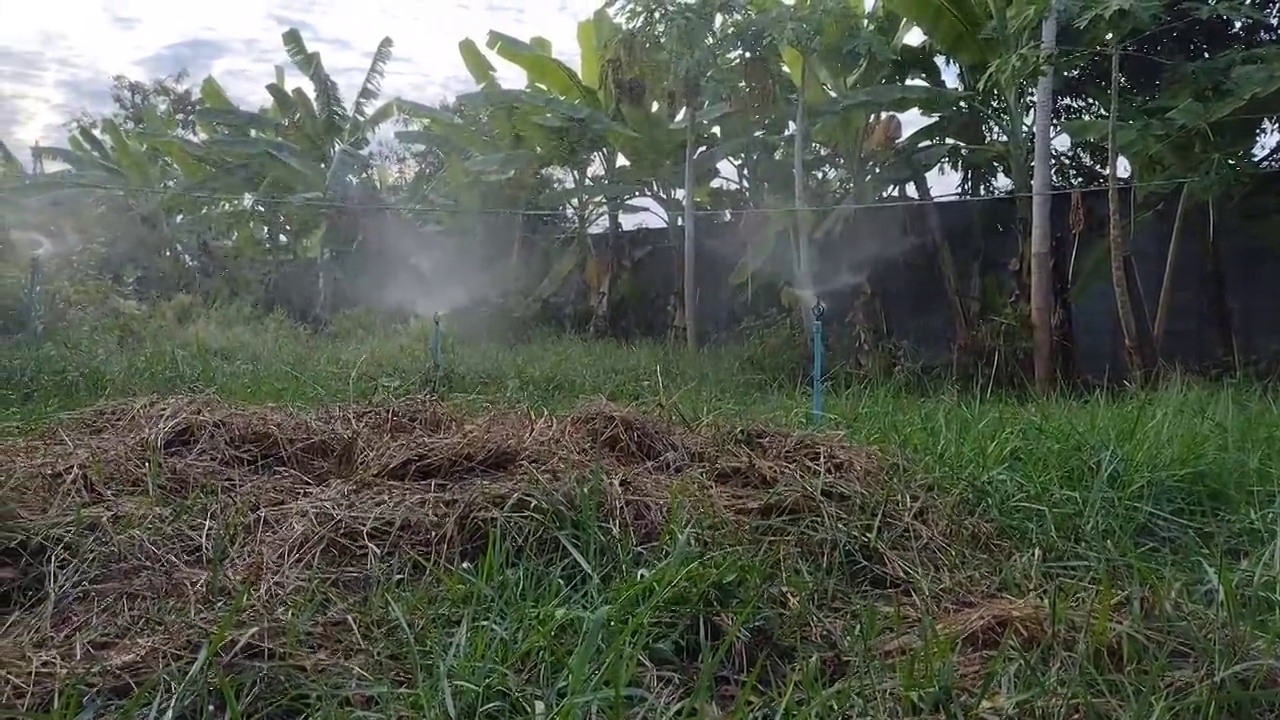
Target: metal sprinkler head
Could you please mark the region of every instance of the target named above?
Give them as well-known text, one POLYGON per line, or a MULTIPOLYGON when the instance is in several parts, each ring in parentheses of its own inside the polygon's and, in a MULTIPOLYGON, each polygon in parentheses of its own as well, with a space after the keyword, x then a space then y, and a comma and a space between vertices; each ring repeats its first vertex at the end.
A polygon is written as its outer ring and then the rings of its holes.
POLYGON ((812 313, 815 320, 820 321, 822 320, 826 309, 825 305, 820 299, 812 306, 812 313))

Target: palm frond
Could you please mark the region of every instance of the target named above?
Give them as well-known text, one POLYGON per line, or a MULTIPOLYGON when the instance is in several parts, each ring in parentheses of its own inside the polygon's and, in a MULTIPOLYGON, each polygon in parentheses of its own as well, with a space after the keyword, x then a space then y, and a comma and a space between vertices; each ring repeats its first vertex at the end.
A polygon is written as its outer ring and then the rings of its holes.
POLYGON ((82 126, 77 130, 77 135, 97 159, 105 163, 115 164, 114 159, 114 154, 98 136, 94 131, 87 127, 82 126))
POLYGON ((309 49, 297 28, 291 28, 282 33, 282 40, 287 54, 293 64, 305 75, 310 76, 310 60, 313 54, 309 49))
POLYGON ((37 146, 32 149, 33 160, 49 161, 65 164, 78 173, 98 173, 102 175, 117 178, 122 177, 121 170, 115 164, 102 160, 92 153, 83 142, 73 135, 68 140, 69 148, 46 146, 37 146))
POLYGON ((25 172, 21 163, 15 154, 11 152, 4 142, 0 140, 0 175, 23 175, 25 172))
POLYGON ((386 67, 392 56, 392 51, 394 44, 390 37, 384 37, 375 50, 371 63, 354 102, 351 114, 352 123, 348 127, 349 131, 353 130, 356 122, 363 122, 367 120, 371 105, 377 100, 380 95, 386 67))
POLYGON ((309 78, 313 86, 314 100, 318 115, 328 131, 326 135, 336 137, 343 132, 348 123, 348 116, 338 85, 324 68, 319 52, 309 51, 298 28, 290 28, 281 35, 287 53, 297 69, 309 78))

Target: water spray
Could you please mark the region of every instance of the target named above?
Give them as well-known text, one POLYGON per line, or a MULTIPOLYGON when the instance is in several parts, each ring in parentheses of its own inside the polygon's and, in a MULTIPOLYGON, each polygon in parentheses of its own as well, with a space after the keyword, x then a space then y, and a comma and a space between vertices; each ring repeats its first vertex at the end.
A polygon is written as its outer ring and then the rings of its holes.
POLYGON ((433 331, 431 345, 431 352, 433 364, 438 372, 442 367, 442 341, 441 318, 440 313, 436 312, 433 316, 433 331))
POLYGON ((820 299, 812 306, 812 313, 813 323, 812 327, 813 345, 812 378, 812 420, 814 424, 819 424, 824 413, 823 380, 823 317, 826 309, 820 299))

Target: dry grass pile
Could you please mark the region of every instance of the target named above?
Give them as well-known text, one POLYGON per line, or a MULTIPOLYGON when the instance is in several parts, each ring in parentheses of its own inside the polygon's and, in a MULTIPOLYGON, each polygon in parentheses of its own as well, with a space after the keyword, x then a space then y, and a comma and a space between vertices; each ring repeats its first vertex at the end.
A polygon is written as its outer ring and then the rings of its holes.
MULTIPOLYGON (((5 640, 0 648, 5 705, 42 701, 68 676, 108 684, 129 682, 188 658, 227 613, 229 598, 244 592, 241 616, 258 627, 253 644, 261 654, 272 656, 271 628, 290 595, 321 582, 355 594, 367 586, 372 568, 405 561, 453 561, 478 552, 497 521, 572 502, 585 473, 603 476, 606 518, 642 543, 658 539, 674 498, 685 496, 733 528, 795 548, 803 529, 819 522, 851 534, 874 522, 879 575, 888 584, 908 587, 924 572, 939 572, 951 552, 931 501, 886 481, 887 465, 878 454, 828 437, 763 430, 686 431, 607 404, 591 404, 564 418, 506 413, 464 418, 429 399, 376 406, 330 408, 313 414, 234 406, 203 396, 110 405, 69 421, 39 437, 0 447, 10 537, 0 577, 5 640)), ((311 649, 307 663, 339 662, 343 649, 311 649)))

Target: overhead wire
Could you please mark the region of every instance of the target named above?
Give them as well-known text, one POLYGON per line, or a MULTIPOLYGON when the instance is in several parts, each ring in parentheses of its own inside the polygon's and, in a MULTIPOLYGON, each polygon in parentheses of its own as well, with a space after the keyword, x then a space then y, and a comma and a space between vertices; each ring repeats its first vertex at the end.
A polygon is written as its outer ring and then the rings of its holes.
MULTIPOLYGON (((520 214, 532 216, 561 216, 567 213, 564 209, 472 208, 456 208, 414 205, 410 202, 387 201, 370 203, 353 200, 259 196, 253 194, 211 193, 184 190, 177 188, 134 186, 53 178, 36 182, 59 189, 81 189, 128 194, 173 196, 227 203, 254 203, 335 209, 395 210, 445 214, 520 214)), ((810 212, 921 205, 939 201, 982 202, 1034 197, 1035 192, 1010 192, 978 196, 967 196, 957 193, 936 196, 929 199, 913 198, 896 198, 864 203, 841 203, 804 206, 758 207, 723 209, 694 209, 695 214, 704 215, 789 213, 802 211, 810 212)), ((1132 189, 1180 185, 1201 180, 1203 176, 1184 177, 1120 183, 1121 189, 1132 189)), ((1103 191, 1109 188, 1106 184, 1072 188, 1056 188, 1047 192, 1051 195, 1065 195, 1103 191)), ((1253 169, 1252 174, 1268 174, 1280 172, 1280 168, 1253 169)))

